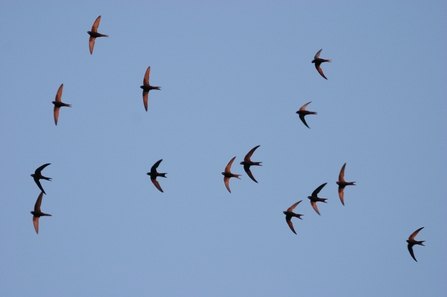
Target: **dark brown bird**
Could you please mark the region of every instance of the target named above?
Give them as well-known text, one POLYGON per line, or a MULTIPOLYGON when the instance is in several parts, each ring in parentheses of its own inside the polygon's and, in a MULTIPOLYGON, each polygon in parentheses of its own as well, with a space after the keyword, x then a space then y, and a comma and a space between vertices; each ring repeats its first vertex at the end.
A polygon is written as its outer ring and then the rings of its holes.
POLYGON ((419 245, 424 246, 423 242, 426 242, 424 241, 417 241, 414 239, 415 237, 419 232, 419 231, 423 229, 425 227, 421 227, 412 233, 409 237, 407 241, 408 245, 408 250, 413 259, 417 262, 417 261, 414 255, 413 248, 414 245, 419 245))
POLYGON ((158 176, 166 178, 166 176, 164 176, 168 173, 159 173, 157 172, 157 168, 162 161, 162 159, 161 159, 155 163, 151 168, 151 171, 147 173, 151 178, 151 180, 154 185, 159 191, 164 192, 156 179, 158 176))
POLYGON ((314 210, 320 215, 319 211, 317 207, 316 202, 322 202, 326 203, 327 198, 322 198, 318 197, 318 194, 321 190, 327 183, 324 183, 321 185, 313 191, 311 196, 307 196, 310 200, 310 202, 314 210))
POLYGON ((293 233, 297 234, 294 229, 294 227, 292 221, 291 222, 292 217, 295 217, 302 220, 301 218, 302 214, 297 214, 293 212, 294 208, 303 200, 300 200, 291 206, 285 211, 282 212, 285 214, 285 218, 287 223, 289 227, 292 231, 293 233))
POLYGON ((230 178, 233 177, 240 179, 240 174, 235 174, 231 173, 231 167, 233 162, 236 157, 235 155, 229 162, 225 168, 224 172, 222 172, 222 175, 224 175, 224 177, 223 179, 226 187, 229 192, 231 193, 229 182, 230 178))
POLYGON ((242 165, 243 165, 243 167, 248 176, 255 182, 258 183, 254 177, 253 176, 251 171, 250 170, 250 166, 262 166, 261 163, 263 162, 254 162, 250 160, 251 157, 254 152, 260 145, 257 145, 257 146, 250 150, 246 155, 244 159, 245 160, 239 163, 242 165))
POLYGON ((347 186, 351 185, 355 185, 355 181, 353 182, 346 182, 344 179, 344 174, 346 163, 342 166, 342 167, 340 171, 338 181, 336 182, 338 185, 338 191, 340 200, 343 205, 344 205, 344 188, 347 186))
POLYGON ((305 120, 305 116, 309 114, 314 114, 316 115, 318 113, 311 111, 307 111, 306 108, 311 102, 311 101, 305 104, 296 112, 299 116, 299 117, 306 127, 310 128, 306 122, 305 120))
POLYGON ((322 77, 326 79, 327 81, 327 79, 324 74, 323 71, 320 66, 321 64, 322 63, 327 62, 331 62, 331 60, 327 59, 323 59, 319 58, 320 54, 322 50, 321 48, 316 54, 314 57, 314 61, 313 59, 312 63, 315 63, 315 67, 322 77))
POLYGON ((41 206, 42 198, 44 193, 42 192, 41 192, 37 199, 34 207, 34 211, 29 212, 33 215, 33 224, 36 232, 38 235, 39 225, 39 218, 42 216, 51 216, 51 214, 47 214, 42 212, 41 210, 41 206))
POLYGON ((143 94, 142 92, 143 97, 143 101, 146 112, 148 109, 148 95, 150 90, 160 90, 161 87, 159 86, 151 86, 149 82, 150 70, 150 66, 149 66, 146 71, 145 74, 143 81, 143 85, 139 87, 143 89, 143 94))
POLYGON ((91 31, 87 31, 88 34, 90 35, 89 40, 89 46, 90 52, 92 55, 94 47, 96 38, 99 37, 108 37, 108 35, 102 34, 97 32, 98 27, 101 19, 101 15, 100 17, 99 15, 92 26, 91 31))
POLYGON ((61 100, 63 88, 63 84, 62 83, 58 90, 54 101, 51 102, 54 104, 54 109, 53 114, 54 112, 54 119, 55 125, 57 125, 60 107, 66 106, 67 107, 71 107, 71 104, 67 104, 62 102, 61 100))
POLYGON ((41 172, 46 166, 50 165, 50 163, 46 163, 35 170, 34 174, 31 174, 35 182, 41 191, 45 194, 46 194, 44 190, 41 185, 40 180, 41 179, 43 179, 51 181, 51 178, 43 176, 41 173, 41 172))

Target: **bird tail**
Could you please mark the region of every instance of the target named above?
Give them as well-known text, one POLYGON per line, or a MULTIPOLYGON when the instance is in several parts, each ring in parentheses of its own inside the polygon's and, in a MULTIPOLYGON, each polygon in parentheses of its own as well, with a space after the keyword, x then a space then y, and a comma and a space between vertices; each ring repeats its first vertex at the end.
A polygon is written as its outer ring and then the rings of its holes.
POLYGON ((233 177, 240 179, 241 174, 233 174, 233 177))
POLYGON ((162 177, 166 178, 166 174, 168 173, 160 173, 159 176, 162 177))

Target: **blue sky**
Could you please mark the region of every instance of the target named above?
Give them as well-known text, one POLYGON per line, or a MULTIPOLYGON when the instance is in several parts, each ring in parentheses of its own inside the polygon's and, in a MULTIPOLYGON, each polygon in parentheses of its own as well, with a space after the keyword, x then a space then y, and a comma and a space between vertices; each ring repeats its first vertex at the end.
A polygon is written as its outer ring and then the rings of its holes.
POLYGON ((0 283, 4 296, 249 296, 303 295, 308 296, 440 296, 446 293, 447 208, 446 63, 446 2, 365 1, 282 1, 195 1, 61 2, 4 1, 0 10, 1 82, 0 135, 3 214, 0 218, 0 235, 3 239, 0 261, 0 283), (43 197, 42 210, 53 215, 41 218, 39 235, 33 230, 31 211, 40 192, 29 175, 43 163, 52 163, 42 172, 53 180, 41 182, 47 194, 43 197), (150 91, 148 113, 144 110, 140 87, 146 67, 151 66, 150 84, 161 86, 161 91, 150 91), (239 164, 246 153, 256 145, 260 145, 251 160, 263 163, 251 169, 259 184, 252 182, 239 164), (51 103, 60 84, 64 83, 62 101, 73 105, 60 111, 58 126, 54 126, 51 103), (93 55, 88 52, 88 31, 99 14, 102 18, 98 31, 110 37, 97 39, 93 55), (345 206, 340 205, 336 182, 340 168, 346 162, 345 180, 357 182, 345 190, 345 206), (146 173, 158 159, 163 159, 158 171, 167 173, 167 179, 159 179, 164 194, 155 189, 146 173), (231 195, 225 188, 221 173, 232 156, 237 156, 231 171, 242 174, 241 180, 231 179, 231 195), (307 196, 324 181, 328 183, 320 193, 329 203, 319 205, 320 217, 312 209, 307 196), (281 212, 300 200, 295 212, 303 214, 303 220, 293 220, 297 236, 290 231, 281 212), (410 233, 423 226, 416 239, 425 240, 425 247, 414 246, 417 263, 410 257, 405 242, 410 233), (310 61, 321 47, 321 57, 333 60, 322 65, 328 80, 321 78, 310 61), (319 114, 307 116, 308 130, 294 113, 309 100, 308 109, 319 114))

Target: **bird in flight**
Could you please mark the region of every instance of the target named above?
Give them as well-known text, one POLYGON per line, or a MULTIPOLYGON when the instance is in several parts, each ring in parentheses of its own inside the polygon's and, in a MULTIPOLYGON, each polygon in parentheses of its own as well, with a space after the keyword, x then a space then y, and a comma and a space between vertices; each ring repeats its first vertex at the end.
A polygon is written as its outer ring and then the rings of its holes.
POLYGON ((94 53, 93 52, 94 47, 96 38, 99 37, 108 37, 108 35, 99 33, 97 31, 101 18, 101 16, 98 16, 92 26, 91 31, 87 31, 88 34, 90 35, 89 40, 89 46, 90 54, 94 53))
POLYGON ((321 48, 316 54, 314 57, 314 60, 311 62, 315 64, 315 67, 321 76, 327 80, 326 76, 324 75, 323 71, 320 66, 321 64, 322 63, 327 62, 331 62, 331 60, 327 59, 323 59, 319 58, 320 54, 322 50, 321 48))
POLYGON ((261 163, 263 162, 255 162, 251 161, 251 157, 254 152, 260 145, 258 145, 252 149, 248 152, 244 158, 244 161, 240 162, 241 165, 243 165, 243 167, 248 176, 255 182, 258 183, 252 174, 252 173, 250 169, 250 166, 261 166, 261 163))
POLYGON ((322 198, 318 197, 318 194, 321 190, 327 183, 324 183, 321 185, 312 192, 311 196, 308 196, 308 199, 310 199, 310 202, 314 210, 320 215, 319 211, 317 207, 316 202, 322 202, 326 203, 327 198, 322 198))
POLYGON ((71 107, 71 104, 67 104, 62 102, 61 100, 63 88, 63 84, 62 83, 58 90, 54 101, 51 102, 54 104, 54 109, 53 111, 54 115, 54 119, 55 125, 57 125, 59 114, 60 107, 66 106, 67 107, 71 107))
POLYGON ((424 246, 423 241, 418 241, 414 239, 416 236, 424 227, 421 227, 412 233, 409 237, 407 241, 408 245, 408 250, 412 258, 417 262, 417 261, 414 255, 413 248, 414 245, 419 245, 424 246))
POLYGON ((235 174, 231 173, 231 167, 233 162, 236 157, 235 155, 229 162, 225 168, 224 172, 222 172, 222 175, 224 175, 224 177, 223 179, 226 187, 229 192, 231 193, 229 182, 230 178, 233 177, 240 179, 240 174, 235 174))
POLYGON ((287 223, 289 227, 292 231, 293 233, 297 234, 294 229, 294 227, 292 221, 291 222, 292 217, 295 217, 302 220, 301 218, 302 214, 297 214, 293 212, 294 208, 303 200, 300 200, 291 206, 285 211, 282 212, 285 214, 285 218, 287 223))
POLYGON ((355 181, 353 182, 346 182, 344 179, 344 174, 346 163, 342 166, 342 167, 340 171, 338 181, 336 182, 338 185, 338 191, 340 200, 343 205, 344 205, 344 188, 347 186, 351 185, 355 185, 355 181))
POLYGON ((42 212, 41 209, 41 205, 44 192, 41 192, 37 199, 34 207, 34 211, 29 212, 33 215, 33 224, 36 232, 38 235, 39 225, 39 218, 42 216, 51 216, 51 214, 47 214, 42 212))
POLYGON ((150 172, 149 172, 146 174, 150 176, 152 182, 157 189, 161 192, 164 192, 156 179, 158 176, 166 178, 166 176, 164 176, 168 173, 161 173, 157 172, 157 168, 162 161, 162 159, 160 159, 152 166, 150 172))
POLYGON ((144 90, 143 91, 142 93, 144 106, 146 111, 148 110, 148 99, 149 91, 152 90, 160 90, 161 87, 159 86, 151 86, 149 82, 150 70, 150 66, 149 66, 146 71, 145 74, 143 81, 143 85, 139 87, 144 90))
POLYGON ((310 128, 306 122, 305 117, 306 115, 311 114, 318 114, 315 112, 306 110, 306 108, 311 102, 311 101, 305 104, 296 112, 299 116, 299 117, 306 127, 310 128))
POLYGON ((34 174, 31 174, 35 182, 41 191, 42 192, 45 194, 46 194, 44 190, 41 185, 40 180, 41 179, 43 179, 51 181, 51 178, 43 176, 41 173, 42 170, 49 165, 51 164, 49 163, 47 163, 39 167, 35 170, 34 174))

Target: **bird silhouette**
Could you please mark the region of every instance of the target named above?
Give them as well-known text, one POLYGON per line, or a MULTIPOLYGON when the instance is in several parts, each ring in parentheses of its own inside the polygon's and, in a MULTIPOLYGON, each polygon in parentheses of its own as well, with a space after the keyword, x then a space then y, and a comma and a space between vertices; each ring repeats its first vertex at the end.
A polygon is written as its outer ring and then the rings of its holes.
POLYGON ((297 234, 294 229, 294 227, 292 221, 291 222, 292 217, 295 217, 302 220, 301 218, 302 214, 297 214, 293 212, 294 208, 303 200, 300 200, 291 206, 285 211, 282 212, 285 214, 285 218, 287 223, 289 227, 292 231, 293 233, 297 234))
POLYGON ((161 192, 164 192, 156 179, 158 176, 166 178, 166 176, 164 176, 168 173, 159 173, 157 172, 157 168, 162 161, 162 159, 160 159, 152 166, 150 172, 149 172, 146 174, 150 176, 152 182, 157 189, 161 192))
POLYGON ((322 77, 326 79, 327 80, 326 76, 324 75, 323 71, 320 66, 321 64, 322 63, 327 62, 331 62, 331 60, 327 59, 323 59, 319 58, 320 54, 322 50, 321 48, 316 54, 312 62, 313 63, 315 64, 315 67, 322 77))
POLYGON ((311 101, 305 104, 296 112, 299 116, 299 117, 306 127, 310 128, 306 122, 305 117, 306 115, 311 114, 318 114, 315 112, 306 110, 307 104, 308 106, 311 102, 311 101))
POLYGON ((229 182, 230 178, 233 177, 240 179, 240 174, 235 174, 231 173, 231 167, 233 162, 236 157, 235 155, 229 162, 225 168, 224 172, 222 172, 222 175, 224 175, 224 177, 223 179, 226 187, 229 192, 231 193, 229 182))
POLYGON ((33 216, 33 224, 36 232, 38 235, 39 225, 39 218, 42 216, 51 216, 51 214, 47 214, 42 212, 41 209, 41 204, 44 192, 41 192, 38 197, 35 204, 34 209, 35 210, 30 212, 33 216))
POLYGON ((55 125, 57 125, 59 114, 60 107, 66 106, 67 107, 71 107, 71 104, 67 104, 62 102, 61 100, 63 88, 63 84, 61 84, 58 90, 54 101, 51 102, 54 104, 54 109, 53 111, 54 115, 54 119, 55 125))
POLYGON ((423 242, 426 242, 424 241, 418 241, 414 239, 419 232, 419 231, 423 229, 425 227, 421 227, 412 233, 409 237, 407 241, 408 245, 407 244, 408 250, 412 258, 417 262, 417 261, 414 255, 413 248, 414 245, 419 245, 424 246, 423 242))
POLYGON ((243 165, 243 167, 248 176, 255 182, 258 183, 257 181, 252 174, 251 169, 250 171, 250 166, 261 166, 261 163, 263 162, 254 162, 250 160, 251 157, 254 152, 260 145, 257 145, 257 146, 253 148, 248 152, 244 158, 244 161, 240 162, 241 165, 243 165))
POLYGON ((344 188, 347 186, 351 185, 355 185, 355 181, 353 182, 346 182, 344 179, 344 174, 346 163, 342 166, 342 167, 340 171, 338 181, 336 182, 338 185, 338 191, 340 200, 343 205, 344 205, 344 188))
POLYGON ((322 198, 318 197, 318 194, 321 190, 327 183, 324 183, 321 185, 312 192, 311 196, 308 196, 308 197, 313 208, 317 213, 318 214, 320 215, 316 202, 322 202, 326 203, 327 198, 322 198))
POLYGON ((148 99, 149 91, 152 90, 160 90, 161 87, 159 86, 151 86, 149 82, 150 70, 150 66, 149 66, 146 71, 145 74, 143 81, 143 85, 139 87, 144 90, 143 91, 142 93, 144 106, 146 111, 148 110, 148 99))
POLYGON ((43 176, 41 173, 42 170, 47 166, 51 164, 52 163, 47 163, 39 167, 35 170, 34 174, 31 174, 35 182, 41 191, 45 194, 46 194, 44 190, 41 185, 40 180, 41 179, 43 179, 51 181, 51 178, 43 176))
POLYGON ((98 16, 92 26, 91 31, 87 31, 88 34, 90 35, 89 40, 89 46, 90 54, 94 53, 93 52, 94 47, 96 38, 99 37, 108 37, 108 35, 99 33, 97 31, 101 18, 101 16, 98 16))

